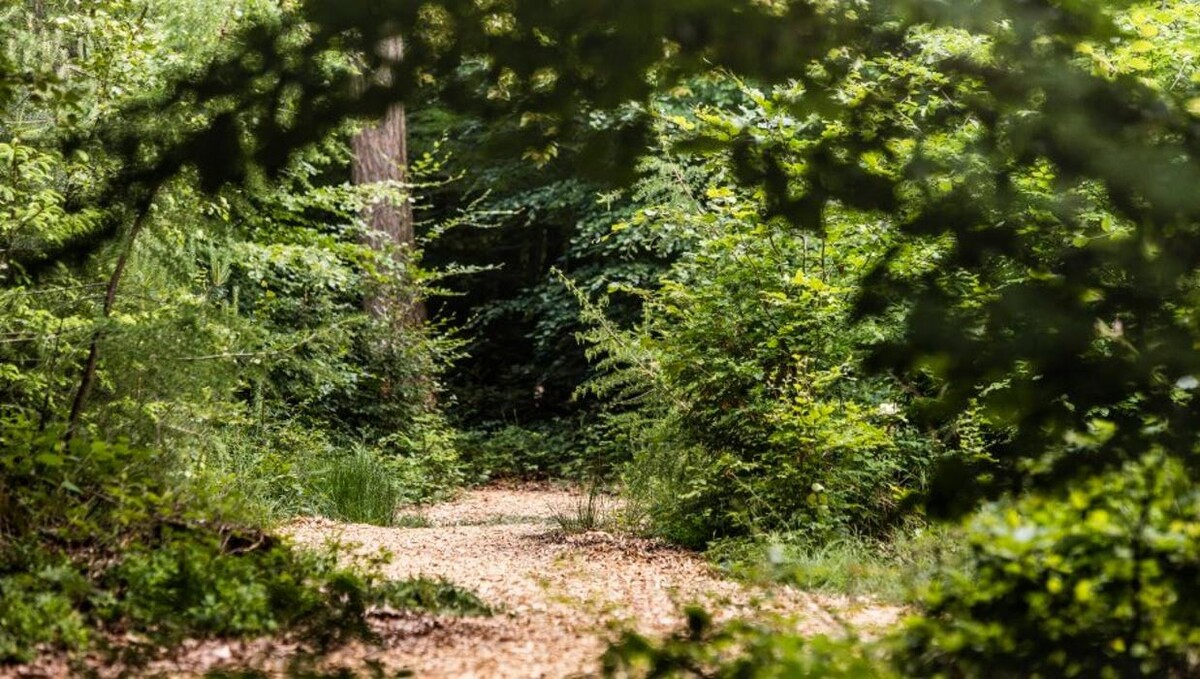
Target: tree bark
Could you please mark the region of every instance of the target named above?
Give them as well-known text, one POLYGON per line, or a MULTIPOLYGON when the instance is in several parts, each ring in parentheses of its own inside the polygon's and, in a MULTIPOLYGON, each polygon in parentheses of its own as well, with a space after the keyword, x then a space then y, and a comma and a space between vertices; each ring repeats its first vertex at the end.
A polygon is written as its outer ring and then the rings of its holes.
MULTIPOLYGON (((401 104, 393 104, 381 121, 358 132, 352 140, 353 160, 351 170, 352 182, 356 185, 390 182, 403 186, 407 179, 407 136, 405 107, 401 104)), ((367 207, 363 215, 368 230, 363 242, 377 251, 390 251, 399 270, 404 271, 416 247, 412 203, 406 193, 400 200, 383 199, 367 207)), ((364 301, 365 309, 376 317, 390 317, 405 327, 423 322, 425 318, 424 304, 410 286, 401 284, 387 293, 370 295, 364 301)), ((398 58, 403 48, 398 39, 387 46, 398 58)))
MULTIPOLYGON (((396 103, 389 108, 383 120, 361 130, 351 140, 352 153, 351 178, 355 186, 386 182, 399 186, 404 194, 397 198, 387 197, 368 205, 362 213, 366 228, 363 242, 377 253, 394 259, 381 262, 382 266, 391 266, 392 279, 364 297, 364 309, 375 318, 384 322, 391 332, 379 348, 386 351, 404 331, 418 330, 426 319, 426 309, 410 269, 416 247, 413 209, 407 186, 407 137, 406 112, 402 103, 396 103)), ((431 411, 436 405, 436 393, 429 376, 419 379, 416 385, 423 406, 431 411)), ((397 38, 383 46, 393 60, 402 57, 403 43, 397 38)), ((381 397, 389 399, 395 386, 386 378, 379 387, 381 397)), ((384 73, 374 76, 385 81, 390 77, 384 73)))

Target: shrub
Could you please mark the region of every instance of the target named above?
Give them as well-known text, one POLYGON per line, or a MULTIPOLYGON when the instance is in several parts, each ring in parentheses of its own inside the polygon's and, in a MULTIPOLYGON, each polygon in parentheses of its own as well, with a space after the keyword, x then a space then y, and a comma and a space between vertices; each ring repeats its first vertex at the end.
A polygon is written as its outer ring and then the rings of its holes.
POLYGON ((290 632, 324 644, 371 633, 365 622, 368 607, 376 604, 482 610, 481 602, 443 582, 386 583, 374 567, 354 571, 337 565, 336 554, 298 551, 239 516, 232 506, 173 474, 166 454, 78 437, 65 444, 59 431, 43 431, 20 419, 0 423, 0 606, 0 662, 27 661, 46 649, 82 650, 100 637, 94 632, 122 630, 144 638, 154 647, 190 636, 234 636, 290 632))
POLYGON ((38 552, 27 544, 13 545, 5 545, 6 552, 0 564, 0 649, 0 663, 11 660, 30 661, 39 647, 55 647, 76 648, 86 645, 92 637, 87 620, 80 609, 91 592, 90 582, 67 559, 38 552), (13 568, 17 564, 22 564, 24 568, 13 568))
POLYGON ((393 475, 402 501, 409 503, 425 502, 445 498, 463 485, 465 478, 457 447, 457 435, 440 414, 427 413, 417 417, 406 427, 379 440, 375 447, 393 475))
POLYGON ((845 210, 830 211, 824 239, 797 239, 784 224, 758 221, 756 199, 726 186, 710 186, 705 202, 669 212, 653 211, 656 228, 688 230, 697 241, 653 290, 645 293, 644 322, 627 330, 608 319, 604 306, 579 295, 588 329, 583 335, 601 372, 589 389, 607 400, 613 416, 626 419, 625 431, 634 444, 634 461, 626 475, 628 487, 648 491, 649 514, 663 536, 699 548, 714 539, 775 531, 795 532, 814 542, 854 534, 882 537, 910 513, 910 498, 924 491, 926 476, 941 457, 960 454, 953 421, 918 422, 912 404, 931 388, 920 376, 871 376, 862 364, 871 345, 893 335, 900 326, 900 317, 861 323, 853 319, 854 301, 879 252, 897 237, 886 224, 845 210))
POLYGON ((1200 610, 1194 603, 1200 598, 1200 493, 1182 472, 1158 459, 1130 465, 1123 470, 1076 483, 1065 496, 1031 497, 981 514, 970 524, 971 571, 936 580, 924 597, 927 613, 906 631, 903 669, 910 674, 948 674, 952 676, 1194 676, 1200 669, 1200 610))
POLYGON ((295 551, 266 534, 231 530, 168 529, 160 544, 136 546, 105 572, 97 584, 100 595, 116 593, 110 604, 97 610, 111 624, 150 632, 156 640, 171 642, 187 636, 241 636, 292 630, 325 643, 368 633, 364 617, 368 605, 377 600, 374 579, 337 568, 332 554, 318 555, 295 551))
POLYGON ((727 679, 812 678, 834 677, 868 679, 881 679, 901 676, 889 666, 883 647, 863 643, 853 638, 806 637, 740 621, 715 627, 706 611, 691 607, 687 612, 687 628, 660 642, 627 632, 604 656, 604 672, 606 676, 661 678, 670 677, 702 677, 727 679))

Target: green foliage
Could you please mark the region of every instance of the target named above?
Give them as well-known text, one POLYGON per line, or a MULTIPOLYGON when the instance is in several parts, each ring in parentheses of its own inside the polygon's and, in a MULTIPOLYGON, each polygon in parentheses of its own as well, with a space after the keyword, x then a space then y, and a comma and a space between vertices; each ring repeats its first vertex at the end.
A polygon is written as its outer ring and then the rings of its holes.
MULTIPOLYGON (((245 179, 256 168, 274 174, 286 167, 295 149, 324 138, 346 114, 376 114, 429 79, 446 86, 449 102, 483 111, 520 109, 538 146, 525 146, 528 158, 545 163, 594 116, 621 121, 625 98, 645 99, 659 80, 647 77, 713 62, 765 80, 793 79, 778 110, 807 128, 801 137, 761 135, 735 122, 705 133, 695 144, 728 150, 740 186, 763 188, 763 217, 780 218, 819 236, 828 214, 841 208, 895 214, 907 236, 947 236, 943 265, 916 280, 883 257, 858 309, 866 313, 912 302, 903 339, 876 358, 907 372, 929 371, 953 384, 935 400, 944 410, 962 411, 984 384, 1004 384, 987 396, 986 410, 1020 433, 1000 457, 1012 476, 1017 459, 1038 455, 1068 432, 1084 432, 1096 409, 1114 408, 1132 394, 1145 395, 1167 411, 1172 381, 1189 376, 1187 342, 1150 342, 1159 360, 1138 362, 1118 351, 1095 351, 1095 319, 1139 318, 1157 338, 1187 335, 1174 316, 1149 315, 1137 299, 1180 299, 1193 263, 1189 257, 1187 186, 1194 184, 1192 163, 1175 161, 1189 143, 1190 115, 1182 100, 1131 78, 1110 81, 1082 67, 1077 47, 1093 39, 1120 36, 1106 9, 1084 1, 1052 13, 999 0, 984 1, 978 11, 914 1, 845 10, 836 4, 689 2, 668 5, 648 19, 629 7, 612 8, 605 21, 581 21, 578 8, 517 6, 499 20, 476 3, 448 1, 432 4, 401 2, 360 12, 317 2, 306 5, 306 14, 259 25, 241 35, 241 54, 228 55, 160 97, 126 108, 124 120, 87 139, 123 150, 124 170, 111 186, 138 205, 190 166, 206 190, 245 179), (1070 355, 1083 375, 1128 374, 1122 386, 1044 378, 1070 355), (337 69, 333 50, 361 51, 367 70, 388 73, 356 88, 353 69, 337 69), (393 63, 373 48, 403 26, 420 26, 406 42, 406 59, 393 63), (1107 206, 1130 222, 1108 230, 1092 218, 1107 206), (569 59, 562 49, 590 40, 603 47, 569 59), (671 69, 664 66, 663 38, 675 39, 671 69), (1164 170, 1152 178, 1125 169, 1149 164, 1164 170), (1181 257, 1163 277, 1162 252, 1181 257), (948 29, 923 36, 928 21, 948 29), (1163 366, 1170 366, 1174 379, 1159 380, 1163 366), (619 69, 609 53, 625 57, 619 69), (1121 247, 1128 238, 1145 247, 1121 247), (1046 356, 1035 347, 1057 347, 1046 356)), ((642 112, 629 106, 628 124, 600 126, 620 144, 583 143, 590 161, 644 146, 647 128, 642 112)), ((1084 458, 1102 467, 1136 454, 1141 428, 1128 419, 1115 438, 1084 458)))
POLYGON ((227 430, 208 444, 191 466, 200 483, 230 493, 252 504, 265 517, 278 520, 297 515, 317 515, 378 525, 391 525, 397 506, 446 498, 467 480, 458 455, 458 437, 439 419, 432 416, 415 421, 408 432, 401 432, 370 445, 331 436, 328 431, 300 421, 278 419, 257 426, 227 430))
POLYGON ((114 117, 113 111, 162 92, 165 79, 194 75, 198 66, 235 47, 199 37, 202 24, 214 35, 278 17, 281 10, 260 2, 160 4, 112 0, 81 14, 72 3, 49 2, 12 9, 16 23, 6 54, 32 77, 21 81, 18 97, 0 111, 0 127, 17 132, 0 150, 5 176, 0 202, 8 216, 0 248, 0 312, 6 321, 0 334, 0 392, 4 413, 33 419, 51 429, 71 410, 91 343, 101 359, 79 424, 111 439, 126 438, 137 446, 169 450, 189 474, 258 504, 266 515, 335 510, 323 477, 337 474, 336 451, 370 447, 369 457, 398 459, 376 465, 376 486, 406 500, 426 499, 460 483, 450 432, 436 411, 437 377, 456 346, 433 328, 404 326, 363 312, 363 300, 371 295, 423 296, 432 280, 414 264, 418 251, 404 261, 363 244, 362 208, 369 200, 401 190, 390 186, 351 186, 343 179, 350 156, 342 129, 295 156, 277 181, 231 187, 217 195, 199 193, 191 175, 164 184, 146 201, 144 226, 59 267, 39 268, 32 263, 51 251, 132 218, 128 211, 104 212, 93 188, 125 170, 113 161, 121 150, 91 136, 114 117), (128 258, 107 314, 104 283, 124 256, 128 258), (90 139, 87 152, 64 152, 59 142, 71 134, 90 139))
POLYGON ((188 637, 253 635, 290 632, 324 644, 371 633, 366 624, 367 608, 374 605, 475 612, 485 609, 477 599, 445 583, 382 581, 373 566, 362 571, 339 567, 335 552, 300 552, 244 519, 226 502, 218 502, 173 474, 160 453, 78 437, 64 445, 58 431, 41 431, 25 422, 6 422, 0 433, 0 483, 4 520, 0 525, 0 621, 0 662, 29 660, 44 649, 81 650, 101 638, 98 632, 122 629, 159 646, 188 637))
POLYGON ((0 575, 0 662, 31 660, 39 647, 56 647, 77 648, 84 647, 92 637, 92 631, 85 617, 78 607, 90 590, 90 584, 78 570, 61 560, 50 561, 41 554, 39 559, 24 555, 8 561, 21 563, 23 570, 0 575))
POLYGON ((158 453, 120 443, 74 439, 64 444, 59 430, 42 430, 30 422, 16 419, 0 422, 0 469, 4 482, 0 489, 0 535, 20 540, 41 536, 69 544, 77 540, 117 542, 124 536, 141 534, 154 529, 152 518, 160 512, 169 512, 182 501, 181 492, 165 484, 164 467, 158 453))
POLYGON ((367 634, 364 618, 367 606, 378 599, 361 576, 335 567, 332 556, 316 557, 275 544, 267 535, 188 531, 176 532, 166 528, 157 544, 132 547, 97 583, 97 598, 113 597, 110 605, 98 604, 100 618, 135 630, 150 630, 157 641, 169 643, 190 636, 242 636, 294 630, 324 642, 367 634))
POLYGON ((380 443, 379 454, 385 458, 405 502, 412 503, 443 499, 449 496, 465 482, 466 477, 458 452, 458 435, 439 413, 430 413, 415 418, 408 426, 382 439, 380 443))
MULTIPOLYGON (((852 323, 853 302, 879 253, 894 244, 895 234, 887 225, 850 212, 835 215, 824 238, 797 238, 785 224, 760 221, 761 204, 727 185, 709 184, 702 196, 642 209, 631 223, 616 224, 615 231, 642 229, 669 233, 692 244, 652 291, 635 291, 643 297, 643 322, 633 330, 624 330, 579 292, 591 330, 582 333, 601 372, 588 387, 611 402, 610 424, 638 439, 626 483, 645 504, 660 533, 685 544, 702 545, 714 537, 787 529, 816 540, 849 533, 883 535, 905 512, 905 499, 923 489, 926 475, 938 458, 953 451, 909 420, 908 405, 920 387, 903 380, 868 376, 861 365, 869 344, 896 331, 896 320, 869 324, 852 323)), ((788 135, 765 109, 743 109, 741 121, 757 111, 763 131, 788 135)), ((708 124, 717 125, 726 118, 708 111, 708 124)))
MULTIPOLYGON (((435 303, 438 315, 465 326, 471 335, 466 354, 447 376, 458 403, 453 411, 466 427, 495 429, 494 420, 515 421, 534 429, 554 428, 553 421, 561 418, 566 426, 587 426, 570 420, 591 416, 595 401, 572 397, 578 385, 587 378, 591 370, 574 334, 582 329, 575 297, 561 285, 555 272, 561 272, 589 294, 602 294, 614 285, 640 287, 651 286, 685 247, 678 239, 646 229, 611 230, 612 224, 634 218, 636 208, 680 200, 679 182, 701 186, 703 169, 661 149, 638 162, 639 181, 619 191, 582 175, 575 167, 582 149, 565 146, 553 162, 541 167, 512 156, 489 153, 488 148, 521 132, 518 117, 494 120, 449 113, 435 100, 418 112, 412 124, 419 142, 447 154, 446 172, 460 172, 462 178, 435 191, 430 202, 431 217, 445 219, 467 206, 485 212, 486 228, 463 228, 444 235, 428 248, 431 263, 468 263, 488 269, 449 282, 456 295, 435 303)), ((662 97, 657 107, 712 98, 714 78, 696 77, 690 87, 662 97)), ((629 323, 639 315, 640 299, 616 293, 609 314, 629 323)), ((620 120, 603 120, 604 128, 621 125, 620 120)))
POLYGON ((312 428, 296 421, 276 420, 267 425, 248 428, 237 427, 218 432, 189 465, 199 478, 197 483, 216 489, 225 489, 232 495, 246 499, 266 520, 276 520, 291 516, 320 514, 329 504, 317 489, 315 472, 322 468, 321 461, 334 458, 337 451, 327 432, 312 428))
POLYGON ((823 636, 807 637, 786 633, 770 627, 738 622, 716 627, 706 611, 690 607, 687 611, 687 629, 676 633, 665 641, 653 641, 635 634, 627 634, 610 648, 604 658, 605 676, 634 677, 706 677, 737 678, 831 677, 868 679, 903 676, 891 669, 880 650, 853 638, 836 639, 823 636))
POLYGON ((1200 624, 1194 604, 1200 573, 1200 497, 1179 466, 1154 455, 1114 473, 1074 483, 1063 496, 1029 497, 980 515, 970 524, 970 571, 935 580, 923 598, 926 615, 908 627, 903 636, 906 673, 1005 676, 1191 676, 1200 666, 1195 650, 1200 642, 1200 624))
POLYGON ((786 533, 750 540, 741 539, 721 541, 711 546, 705 554, 709 560, 730 574, 756 582, 787 583, 803 591, 827 592, 900 603, 913 603, 915 593, 946 572, 959 569, 965 574, 968 568, 965 562, 966 545, 960 531, 936 525, 929 526, 902 527, 883 538, 875 539, 847 536, 816 544, 786 533))
POLYGON ((352 522, 384 526, 392 525, 401 499, 401 494, 390 474, 387 465, 369 451, 356 450, 330 460, 315 472, 316 491, 327 504, 323 508, 322 514, 331 518, 352 522))
POLYGON ((550 478, 580 480, 610 474, 613 465, 606 455, 607 451, 599 433, 589 426, 584 418, 564 418, 527 426, 511 424, 465 431, 459 436, 457 449, 470 481, 477 482, 508 478, 538 480, 550 478))

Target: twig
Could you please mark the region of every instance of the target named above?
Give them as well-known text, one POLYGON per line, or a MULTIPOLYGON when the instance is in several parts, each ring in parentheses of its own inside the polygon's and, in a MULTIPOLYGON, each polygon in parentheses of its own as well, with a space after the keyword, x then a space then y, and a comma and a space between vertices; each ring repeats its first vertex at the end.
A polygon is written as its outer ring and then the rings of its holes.
MULTIPOLYGON (((102 318, 107 320, 111 315, 119 285, 138 235, 146 224, 157 191, 157 187, 149 191, 139 207, 124 247, 120 254, 107 284, 102 313, 102 318)), ((99 345, 104 333, 104 328, 102 324, 93 334, 79 386, 74 397, 66 431, 63 438, 68 443, 76 433, 94 381, 99 359, 99 345)))

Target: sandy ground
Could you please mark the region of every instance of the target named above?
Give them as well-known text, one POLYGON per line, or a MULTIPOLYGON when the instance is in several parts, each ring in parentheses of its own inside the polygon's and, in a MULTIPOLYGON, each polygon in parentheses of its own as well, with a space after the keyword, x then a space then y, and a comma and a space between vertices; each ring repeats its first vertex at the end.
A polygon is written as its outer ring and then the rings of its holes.
POLYGON ((517 488, 473 490, 457 501, 429 508, 418 519, 431 527, 403 529, 338 524, 322 520, 307 520, 290 525, 288 531, 299 544, 318 545, 332 539, 359 545, 366 552, 384 547, 394 555, 386 573, 397 578, 416 576, 442 577, 474 591, 501 612, 490 618, 440 619, 424 633, 398 638, 367 656, 389 668, 408 668, 419 677, 564 677, 596 675, 599 657, 618 629, 631 626, 646 635, 665 635, 682 625, 681 605, 703 602, 720 611, 721 618, 769 615, 786 615, 800 631, 839 634, 846 622, 867 632, 895 623, 901 610, 841 598, 811 595, 786 587, 763 590, 720 578, 699 555, 648 540, 600 531, 564 536, 554 518, 557 513, 572 517, 582 499, 577 493, 562 490, 517 488))
MULTIPOLYGON (((383 640, 378 645, 351 644, 322 659, 321 668, 377 668, 389 674, 410 670, 415 677, 443 678, 508 677, 556 679, 597 675, 601 653, 622 629, 633 628, 646 635, 666 635, 682 625, 681 605, 700 602, 719 612, 719 618, 781 616, 803 633, 844 633, 847 624, 866 635, 895 623, 902 609, 861 601, 804 593, 788 587, 757 588, 721 578, 697 554, 649 540, 603 531, 564 535, 554 516, 573 516, 583 498, 576 492, 548 487, 474 489, 456 500, 402 516, 408 528, 341 524, 321 519, 301 519, 282 528, 298 545, 318 547, 335 540, 351 555, 373 555, 384 549, 393 555, 384 572, 394 578, 422 576, 447 579, 476 593, 498 612, 491 617, 456 617, 382 612, 371 621, 383 640)), ((140 676, 195 676, 216 668, 251 667, 272 676, 283 676, 297 647, 265 638, 246 642, 194 642, 133 674, 140 676)), ((17 676, 59 676, 53 664, 17 676)), ((121 670, 97 668, 99 675, 122 675, 121 670)))

